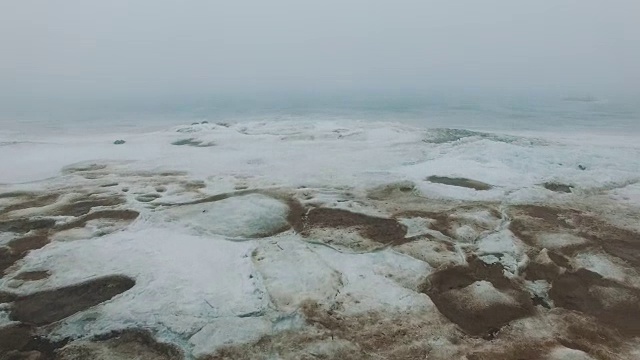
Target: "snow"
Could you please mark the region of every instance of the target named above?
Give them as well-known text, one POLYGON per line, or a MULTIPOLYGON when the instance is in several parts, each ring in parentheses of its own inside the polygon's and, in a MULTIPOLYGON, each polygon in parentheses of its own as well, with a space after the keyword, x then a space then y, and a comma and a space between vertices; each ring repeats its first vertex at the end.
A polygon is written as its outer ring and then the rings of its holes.
POLYGON ((115 274, 128 275, 136 280, 134 288, 99 306, 90 314, 81 313, 66 319, 58 330, 60 334, 88 335, 128 327, 132 322, 151 327, 160 327, 177 334, 190 334, 214 317, 235 316, 263 311, 268 303, 264 287, 257 279, 250 255, 254 246, 250 243, 230 242, 218 237, 197 237, 167 229, 150 228, 116 233, 102 237, 78 241, 53 243, 28 255, 23 270, 36 269, 49 269, 52 274, 46 283, 38 282, 25 283, 17 289, 22 293, 74 284, 93 277, 115 274), (89 322, 84 321, 85 316, 96 320, 89 322))
POLYGON ((505 230, 499 232, 493 233, 481 239, 477 242, 477 253, 484 262, 489 263, 501 263, 508 272, 517 273, 518 266, 524 255, 524 246, 521 241, 514 236, 510 231, 505 230))
POLYGON ((206 203, 182 206, 165 211, 171 221, 179 221, 197 233, 214 234, 237 238, 247 238, 263 236, 287 227, 288 206, 280 201, 270 197, 258 194, 251 194, 242 196, 234 197, 211 203, 206 203))
POLYGON ((189 339, 190 344, 193 345, 193 355, 198 357, 213 353, 221 347, 237 344, 242 344, 254 342, 258 340, 264 335, 269 333, 271 329, 271 322, 262 318, 247 317, 247 318, 230 317, 226 318, 215 319, 213 323, 205 325, 203 328, 189 339))
MULTIPOLYGON (((412 193, 419 194, 427 205, 430 198, 446 201, 488 201, 498 204, 583 200, 586 194, 604 192, 610 200, 639 204, 640 145, 631 137, 604 138, 589 144, 576 138, 531 139, 517 135, 482 135, 421 129, 399 124, 326 121, 322 122, 255 122, 221 126, 213 124, 188 125, 152 132, 71 135, 17 134, 0 133, 0 142, 12 141, 0 148, 0 187, 3 192, 19 190, 115 194, 127 197, 126 207, 141 212, 137 221, 127 225, 92 219, 85 227, 58 232, 47 246, 31 252, 10 271, 49 270, 52 275, 45 281, 10 282, 10 275, 0 281, 0 289, 22 294, 69 285, 99 276, 121 274, 135 279, 136 286, 108 301, 67 318, 55 326, 55 337, 84 337, 136 326, 153 329, 161 340, 179 339, 193 356, 207 355, 226 345, 256 342, 263 335, 305 326, 294 314, 309 300, 347 316, 369 313, 437 313, 434 303, 419 289, 427 276, 440 266, 465 262, 461 248, 452 250, 442 242, 445 236, 429 229, 429 220, 415 217, 398 219, 408 228, 408 236, 432 235, 438 240, 420 239, 390 248, 366 243, 361 252, 347 247, 361 236, 343 229, 315 230, 308 239, 287 230, 288 205, 280 199, 259 193, 233 193, 239 189, 284 189, 308 204, 336 207, 379 216, 391 215, 385 199, 375 200, 379 206, 370 206, 354 196, 385 184, 413 184, 412 193), (430 175, 468 178, 494 186, 485 191, 427 182, 430 175), (576 185, 573 194, 557 194, 543 188, 540 184, 551 180, 576 185), (189 205, 179 205, 220 193, 233 194, 226 199, 189 205), (171 145, 184 138, 213 146, 205 147, 171 145), (332 248, 313 239, 332 237, 336 242, 332 248), (80 171, 89 164, 97 164, 94 170, 80 171), (115 139, 127 140, 123 145, 112 145, 115 139)), ((500 262, 513 274, 526 259, 525 246, 488 211, 457 212, 452 220, 474 223, 455 227, 455 236, 487 262, 500 262)), ((601 254, 582 254, 574 258, 575 263, 613 279, 628 280, 629 273, 601 254)), ((478 300, 483 307, 491 303, 514 304, 515 300, 483 280, 460 290, 465 298, 478 300)), ((552 249, 581 243, 585 239, 550 233, 536 238, 542 246, 552 249)), ((9 215, 25 217, 60 205, 23 209, 9 215)), ((532 292, 543 296, 550 284, 533 282, 526 284, 532 292)), ((555 358, 581 358, 573 349, 557 349, 555 358)), ((318 354, 331 351, 326 343, 308 345, 318 354)), ((15 235, 0 232, 0 246, 10 241, 15 235)), ((9 198, 0 198, 2 207, 14 202, 9 198)), ((6 322, 6 313, 0 310, 0 323, 6 322)))

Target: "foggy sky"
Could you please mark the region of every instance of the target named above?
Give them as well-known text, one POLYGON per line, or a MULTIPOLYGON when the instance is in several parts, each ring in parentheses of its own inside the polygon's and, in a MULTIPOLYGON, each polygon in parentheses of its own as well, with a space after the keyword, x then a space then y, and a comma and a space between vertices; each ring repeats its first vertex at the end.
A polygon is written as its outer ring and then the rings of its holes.
POLYGON ((0 0, 0 94, 5 102, 65 98, 79 99, 190 96, 216 93, 322 91, 374 91, 458 89, 486 89, 501 92, 526 90, 589 93, 613 92, 637 93, 640 88, 640 2, 636 0, 573 0, 505 1, 490 0, 426 1, 332 0, 210 1, 118 0, 100 1, 0 0))

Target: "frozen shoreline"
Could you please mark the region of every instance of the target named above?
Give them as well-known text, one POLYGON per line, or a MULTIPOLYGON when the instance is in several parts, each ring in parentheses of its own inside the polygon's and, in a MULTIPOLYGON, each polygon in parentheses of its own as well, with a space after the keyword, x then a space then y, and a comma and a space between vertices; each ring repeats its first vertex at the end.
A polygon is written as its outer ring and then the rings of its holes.
MULTIPOLYGON (((36 330, 48 339, 77 339, 75 347, 96 336, 133 328, 149 330, 159 341, 173 344, 189 357, 225 356, 254 358, 264 352, 259 339, 286 359, 320 353, 329 358, 361 353, 381 357, 423 354, 442 359, 464 354, 504 354, 525 338, 553 358, 572 351, 584 354, 611 350, 615 340, 625 345, 618 350, 630 357, 640 351, 635 335, 615 316, 639 296, 636 235, 640 232, 640 146, 632 142, 634 136, 529 137, 444 129, 424 130, 401 124, 318 122, 314 123, 258 122, 225 125, 197 124, 148 133, 90 136, 2 138, 0 149, 0 243, 14 259, 0 280, 0 291, 20 297, 116 275, 134 280, 135 285, 109 298, 86 300, 90 307, 76 311, 36 330), (570 349, 560 339, 576 339, 565 325, 595 322, 622 332, 621 337, 570 349), (568 295, 557 291, 559 283, 568 289, 575 276, 591 288, 586 304, 578 310, 563 301, 568 295), (42 243, 17 254, 24 237, 40 236, 42 243), (386 345, 371 345, 369 337, 390 336, 385 329, 398 336, 386 345), (20 281, 20 273, 47 272, 46 278, 20 281), (459 313, 480 317, 479 325, 469 325, 459 318, 459 313), (619 301, 593 311, 589 302, 619 301), (604 233, 613 234, 613 246, 601 242, 604 233), (33 220, 52 219, 35 231, 33 220), (577 317, 566 310, 582 311, 577 317)), ((9 326, 15 315, 11 303, 0 305, 0 323, 9 326)), ((112 346, 95 341, 92 346, 112 346)))

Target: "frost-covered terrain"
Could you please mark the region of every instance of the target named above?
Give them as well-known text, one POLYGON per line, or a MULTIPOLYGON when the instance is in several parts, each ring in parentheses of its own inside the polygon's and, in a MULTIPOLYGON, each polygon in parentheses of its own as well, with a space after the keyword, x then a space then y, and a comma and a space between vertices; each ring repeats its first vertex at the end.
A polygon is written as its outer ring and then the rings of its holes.
POLYGON ((422 129, 396 124, 317 122, 257 122, 233 124, 194 124, 157 132, 56 137, 2 132, 0 146, 0 357, 79 359, 627 359, 640 358, 640 144, 634 136, 504 135, 448 129, 422 129))

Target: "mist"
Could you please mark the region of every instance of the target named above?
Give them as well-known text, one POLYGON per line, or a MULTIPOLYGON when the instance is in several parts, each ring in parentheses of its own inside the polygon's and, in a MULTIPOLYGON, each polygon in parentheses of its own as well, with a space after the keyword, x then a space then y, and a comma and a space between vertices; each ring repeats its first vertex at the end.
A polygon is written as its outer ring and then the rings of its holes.
POLYGON ((506 94, 521 93, 637 96, 640 92, 640 2, 625 0, 606 3, 594 0, 548 0, 532 2, 484 1, 304 1, 152 1, 44 1, 22 0, 14 2, 4 1, 0 13, 0 107, 24 109, 47 103, 73 104, 103 102, 108 103, 140 101, 151 106, 174 100, 180 101, 211 96, 280 96, 307 94, 412 94, 442 92, 457 92, 506 94))

